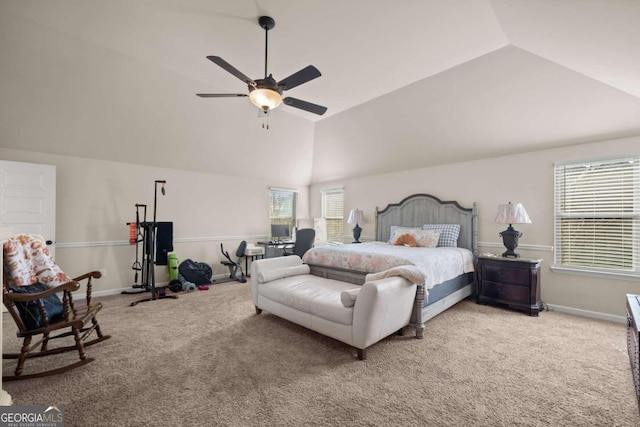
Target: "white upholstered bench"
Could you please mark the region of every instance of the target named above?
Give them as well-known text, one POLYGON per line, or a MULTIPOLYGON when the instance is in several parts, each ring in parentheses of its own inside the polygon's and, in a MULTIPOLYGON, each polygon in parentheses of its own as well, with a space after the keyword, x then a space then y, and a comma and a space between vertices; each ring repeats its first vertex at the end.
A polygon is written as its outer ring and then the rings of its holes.
POLYGON ((258 314, 265 310, 280 317, 355 347, 360 360, 366 359, 366 348, 405 327, 409 323, 415 299, 417 286, 405 278, 397 276, 367 282, 361 286, 336 280, 310 275, 308 267, 296 256, 289 256, 254 261, 251 267, 251 287, 253 302, 258 314))

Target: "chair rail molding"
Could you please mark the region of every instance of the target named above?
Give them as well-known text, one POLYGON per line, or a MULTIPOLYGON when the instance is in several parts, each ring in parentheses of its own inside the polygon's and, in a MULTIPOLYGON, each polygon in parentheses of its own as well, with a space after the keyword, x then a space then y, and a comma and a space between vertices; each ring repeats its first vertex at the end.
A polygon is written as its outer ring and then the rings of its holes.
MULTIPOLYGON (((248 241, 268 239, 269 235, 248 235, 246 236, 224 236, 202 237, 178 237, 173 239, 173 243, 213 242, 219 242, 246 240, 248 241)), ((91 247, 122 246, 131 246, 129 240, 118 240, 114 241, 101 241, 79 242, 56 242, 56 249, 84 248, 91 247)))
MULTIPOLYGON (((518 249, 524 250, 528 250, 546 252, 553 252, 554 248, 553 246, 542 245, 518 244, 518 249)), ((478 242, 478 246, 480 247, 505 248, 503 243, 491 242, 478 242)))

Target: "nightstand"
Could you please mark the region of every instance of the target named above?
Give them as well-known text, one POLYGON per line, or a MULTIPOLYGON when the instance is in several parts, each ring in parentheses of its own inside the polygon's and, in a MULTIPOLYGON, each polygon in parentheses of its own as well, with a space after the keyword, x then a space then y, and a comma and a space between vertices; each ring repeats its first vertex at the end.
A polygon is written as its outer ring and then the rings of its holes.
POLYGON ((479 256, 476 270, 478 290, 476 299, 478 304, 499 304, 508 306, 513 309, 526 312, 531 316, 537 316, 542 308, 540 296, 541 292, 540 285, 540 270, 542 259, 508 258, 497 256, 484 256, 479 256))

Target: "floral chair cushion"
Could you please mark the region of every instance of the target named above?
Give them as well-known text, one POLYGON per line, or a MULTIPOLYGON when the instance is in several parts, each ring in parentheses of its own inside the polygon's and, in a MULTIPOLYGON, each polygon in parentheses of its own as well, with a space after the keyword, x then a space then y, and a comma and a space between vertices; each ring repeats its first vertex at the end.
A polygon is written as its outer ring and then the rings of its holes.
POLYGON ((5 282, 8 287, 13 288, 41 283, 49 287, 54 287, 72 280, 68 275, 64 273, 51 257, 50 253, 42 236, 34 234, 20 234, 12 236, 4 245, 4 268, 5 282))

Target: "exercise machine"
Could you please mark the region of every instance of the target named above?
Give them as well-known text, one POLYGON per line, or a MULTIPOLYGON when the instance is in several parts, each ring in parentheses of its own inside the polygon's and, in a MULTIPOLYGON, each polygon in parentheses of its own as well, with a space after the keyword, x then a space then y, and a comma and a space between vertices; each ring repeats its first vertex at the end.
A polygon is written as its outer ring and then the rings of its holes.
POLYGON ((220 246, 222 254, 227 258, 227 261, 221 261, 221 263, 229 268, 230 275, 230 279, 244 283, 247 281, 246 276, 242 268, 241 263, 242 257, 245 256, 245 253, 247 245, 246 241, 242 241, 236 250, 236 254, 237 260, 235 261, 231 258, 228 252, 224 250, 223 244, 221 242, 220 246), (240 272, 240 276, 238 278, 238 271, 240 272))
POLYGON ((155 259, 157 223, 156 219, 157 203, 157 192, 158 184, 162 184, 161 191, 163 196, 166 194, 164 185, 166 184, 166 180, 156 180, 155 184, 153 222, 142 221, 140 225, 144 237, 143 242, 143 249, 144 255, 142 267, 143 277, 143 285, 151 294, 152 297, 133 302, 129 305, 134 306, 138 303, 168 298, 177 299, 178 295, 166 295, 166 287, 156 287, 155 282, 155 259))
POLYGON ((144 233, 141 226, 142 222, 146 222, 146 211, 147 205, 143 204, 135 204, 136 212, 136 223, 126 223, 130 228, 130 243, 135 242, 135 260, 132 266, 132 270, 134 270, 134 283, 132 286, 133 290, 126 290, 121 292, 121 294, 135 294, 145 292, 149 290, 146 285, 148 273, 143 267, 143 263, 140 262, 140 250, 142 245, 142 253, 143 257, 146 252, 145 243, 146 242, 144 233), (140 212, 141 208, 143 212, 143 220, 140 222, 140 212), (141 274, 141 283, 138 284, 139 271, 141 274))

